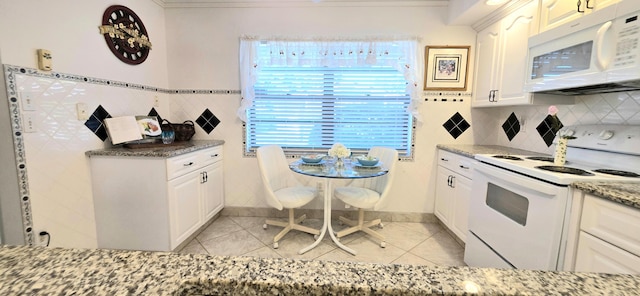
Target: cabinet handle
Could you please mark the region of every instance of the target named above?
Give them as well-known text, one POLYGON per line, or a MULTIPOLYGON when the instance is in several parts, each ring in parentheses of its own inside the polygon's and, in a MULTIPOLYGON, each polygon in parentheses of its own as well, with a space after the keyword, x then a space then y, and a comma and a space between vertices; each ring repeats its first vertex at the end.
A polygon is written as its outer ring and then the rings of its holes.
POLYGON ((465 169, 469 169, 470 167, 462 165, 459 165, 460 168, 465 169))
POLYGON ((582 2, 579 0, 577 2, 577 12, 579 13, 583 13, 586 11, 582 10, 581 11, 581 6, 582 2))
POLYGON ((192 165, 195 163, 191 162, 188 162, 190 163, 184 163, 183 166, 187 167, 192 165))
POLYGON ((213 158, 220 156, 218 155, 220 154, 215 154, 210 156, 213 158))
POLYGON ((450 176, 451 178, 451 183, 450 187, 452 188, 455 188, 454 182, 455 178, 455 176, 450 176))
POLYGON ((450 188, 451 186, 451 180, 452 176, 450 175, 449 175, 447 180, 447 184, 450 188))
POLYGON ((441 158, 441 160, 447 162, 448 160, 449 159, 441 158))
POLYGON ((586 5, 584 6, 588 9, 594 9, 594 6, 592 5, 590 6, 589 4, 591 0, 586 0, 586 5))

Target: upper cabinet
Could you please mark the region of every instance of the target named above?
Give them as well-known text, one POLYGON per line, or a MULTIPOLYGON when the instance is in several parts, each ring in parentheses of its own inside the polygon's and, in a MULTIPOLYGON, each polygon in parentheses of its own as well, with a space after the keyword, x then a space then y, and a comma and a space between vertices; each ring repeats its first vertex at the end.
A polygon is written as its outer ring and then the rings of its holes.
POLYGON ((560 25, 571 21, 591 12, 619 2, 621 0, 541 0, 540 7, 540 32, 554 28, 560 25))
POLYGON ((574 104, 574 97, 543 94, 528 93, 524 91, 524 84, 527 78, 528 52, 528 40, 530 36, 538 33, 539 23, 539 1, 529 1, 478 33, 475 50, 475 70, 472 103, 472 107, 484 107, 535 104, 574 104))
POLYGON ((526 71, 528 47, 527 42, 529 37, 537 32, 537 20, 536 15, 538 6, 536 1, 532 1, 501 20, 479 32, 477 36, 476 49, 476 60, 474 88, 472 106, 477 107, 499 105, 510 105, 525 104, 530 102, 530 95, 523 92, 526 71))

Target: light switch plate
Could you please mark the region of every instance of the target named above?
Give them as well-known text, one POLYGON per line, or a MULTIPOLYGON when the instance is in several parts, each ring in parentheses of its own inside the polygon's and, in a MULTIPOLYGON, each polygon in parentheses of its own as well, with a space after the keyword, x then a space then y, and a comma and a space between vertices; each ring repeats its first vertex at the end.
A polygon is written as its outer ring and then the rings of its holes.
POLYGON ((20 94, 22 110, 25 111, 35 111, 36 109, 34 100, 37 94, 38 93, 32 92, 21 92, 20 94))

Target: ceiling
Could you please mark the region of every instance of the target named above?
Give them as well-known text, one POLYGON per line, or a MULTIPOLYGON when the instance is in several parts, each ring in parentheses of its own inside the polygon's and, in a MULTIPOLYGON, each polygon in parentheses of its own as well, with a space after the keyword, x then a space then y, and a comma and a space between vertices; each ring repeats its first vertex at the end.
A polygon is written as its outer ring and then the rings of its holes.
POLYGON ((194 7, 294 7, 319 6, 380 6, 384 7, 401 6, 425 6, 440 7, 448 5, 449 0, 152 0, 165 8, 194 7))

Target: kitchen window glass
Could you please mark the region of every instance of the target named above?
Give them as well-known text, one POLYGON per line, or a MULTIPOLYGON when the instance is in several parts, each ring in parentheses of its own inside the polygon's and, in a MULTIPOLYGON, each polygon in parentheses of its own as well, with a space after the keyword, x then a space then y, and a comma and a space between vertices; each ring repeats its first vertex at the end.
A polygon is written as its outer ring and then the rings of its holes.
MULTIPOLYGON (((247 118, 245 125, 245 153, 250 152, 263 145, 274 144, 282 146, 285 151, 291 153, 328 150, 334 143, 341 143, 355 152, 365 152, 373 146, 386 146, 396 148, 403 157, 410 156, 414 118, 407 110, 411 102, 411 98, 407 90, 407 81, 403 73, 390 65, 333 65, 324 67, 301 65, 290 66, 274 65, 266 65, 259 68, 253 90, 255 94, 252 106, 246 110, 247 118)), ((269 47, 258 47, 258 54, 269 55, 269 47)))

